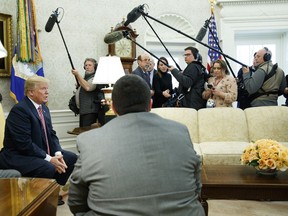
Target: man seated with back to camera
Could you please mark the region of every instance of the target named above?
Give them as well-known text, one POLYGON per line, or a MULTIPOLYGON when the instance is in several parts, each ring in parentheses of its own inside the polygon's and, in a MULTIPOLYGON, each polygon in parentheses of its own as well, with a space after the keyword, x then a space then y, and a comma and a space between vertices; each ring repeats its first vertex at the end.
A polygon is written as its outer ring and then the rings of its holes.
POLYGON ((204 216, 204 210, 198 199, 201 189, 201 161, 194 149, 187 127, 182 124, 161 117, 150 112, 152 104, 150 89, 146 82, 138 76, 131 74, 122 77, 115 83, 112 94, 112 108, 117 116, 102 127, 80 134, 77 139, 77 146, 80 154, 71 177, 70 183, 68 202, 71 212, 75 215, 149 215, 181 216, 185 215, 204 216))
POLYGON ((281 68, 277 67, 276 72, 273 76, 265 81, 265 77, 272 71, 273 64, 271 60, 272 54, 268 48, 264 47, 258 51, 255 57, 255 60, 257 67, 256 71, 250 77, 250 71, 248 67, 243 67, 243 76, 245 87, 249 94, 249 98, 251 102, 251 107, 264 106, 278 106, 277 100, 279 95, 283 94, 286 84, 285 76, 284 72, 281 68))

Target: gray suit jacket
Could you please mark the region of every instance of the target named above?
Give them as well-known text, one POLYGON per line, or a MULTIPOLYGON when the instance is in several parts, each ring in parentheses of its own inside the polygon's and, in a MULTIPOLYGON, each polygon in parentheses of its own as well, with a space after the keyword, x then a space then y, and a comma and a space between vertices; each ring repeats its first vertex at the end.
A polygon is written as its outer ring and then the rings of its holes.
POLYGON ((120 216, 145 215, 186 216, 190 215, 197 216, 204 215, 204 210, 197 199, 201 189, 200 174, 200 160, 195 152, 186 126, 170 120, 164 119, 155 114, 144 112, 140 113, 132 113, 117 117, 100 128, 88 131, 78 136, 77 143, 80 154, 72 175, 68 203, 70 209, 74 214, 85 215, 115 215, 120 216))

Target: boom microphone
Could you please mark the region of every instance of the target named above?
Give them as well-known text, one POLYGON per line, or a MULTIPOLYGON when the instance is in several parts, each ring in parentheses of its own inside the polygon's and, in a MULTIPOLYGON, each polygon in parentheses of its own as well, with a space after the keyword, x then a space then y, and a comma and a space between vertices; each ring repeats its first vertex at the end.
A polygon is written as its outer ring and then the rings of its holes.
POLYGON ((56 11, 53 11, 49 18, 48 19, 48 20, 45 26, 45 31, 47 32, 51 32, 56 21, 57 21, 58 15, 58 9, 57 7, 56 11))
POLYGON ((139 6, 134 8, 127 16, 127 20, 125 21, 124 26, 128 26, 131 23, 135 22, 141 15, 141 11, 143 11, 144 3, 143 5, 139 5, 139 6))
POLYGON ((203 28, 202 26, 198 33, 196 37, 196 38, 198 41, 202 41, 205 36, 207 32, 208 24, 209 26, 210 21, 211 17, 210 19, 205 21, 203 28))
POLYGON ((113 31, 115 32, 111 32, 105 35, 104 40, 105 43, 108 44, 112 44, 124 38, 124 36, 122 32, 123 31, 113 31))
POLYGON ((111 32, 105 35, 104 40, 104 42, 108 44, 112 44, 122 39, 127 37, 129 34, 129 32, 127 31, 113 31, 115 32, 111 32))

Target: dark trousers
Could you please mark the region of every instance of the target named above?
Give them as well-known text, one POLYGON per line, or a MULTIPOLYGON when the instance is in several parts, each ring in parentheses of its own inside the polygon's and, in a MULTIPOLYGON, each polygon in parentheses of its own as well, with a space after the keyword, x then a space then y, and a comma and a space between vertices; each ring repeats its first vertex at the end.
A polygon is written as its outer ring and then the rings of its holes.
POLYGON ((84 114, 80 115, 79 123, 79 127, 91 126, 91 124, 96 123, 98 118, 98 122, 102 125, 101 126, 105 124, 105 111, 101 109, 100 109, 98 113, 96 113, 84 114))
POLYGON ((37 162, 36 160, 35 163, 39 163, 36 169, 29 173, 22 173, 23 178, 24 177, 33 177, 42 178, 55 179, 59 185, 65 185, 72 172, 74 168, 74 164, 75 164, 77 159, 77 155, 75 153, 64 150, 62 150, 63 157, 66 164, 68 168, 67 168, 65 173, 60 174, 56 171, 54 166, 53 164, 49 162, 39 158, 37 162))

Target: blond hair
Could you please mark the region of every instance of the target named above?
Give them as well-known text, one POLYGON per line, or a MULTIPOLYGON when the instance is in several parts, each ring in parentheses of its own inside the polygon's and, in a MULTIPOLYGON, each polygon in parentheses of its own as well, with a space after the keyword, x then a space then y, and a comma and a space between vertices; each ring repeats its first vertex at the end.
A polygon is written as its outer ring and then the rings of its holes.
POLYGON ((24 92, 24 94, 27 95, 28 91, 33 90, 35 89, 38 84, 43 83, 47 83, 48 85, 49 81, 47 78, 41 76, 35 75, 34 75, 30 77, 25 81, 24 92))

